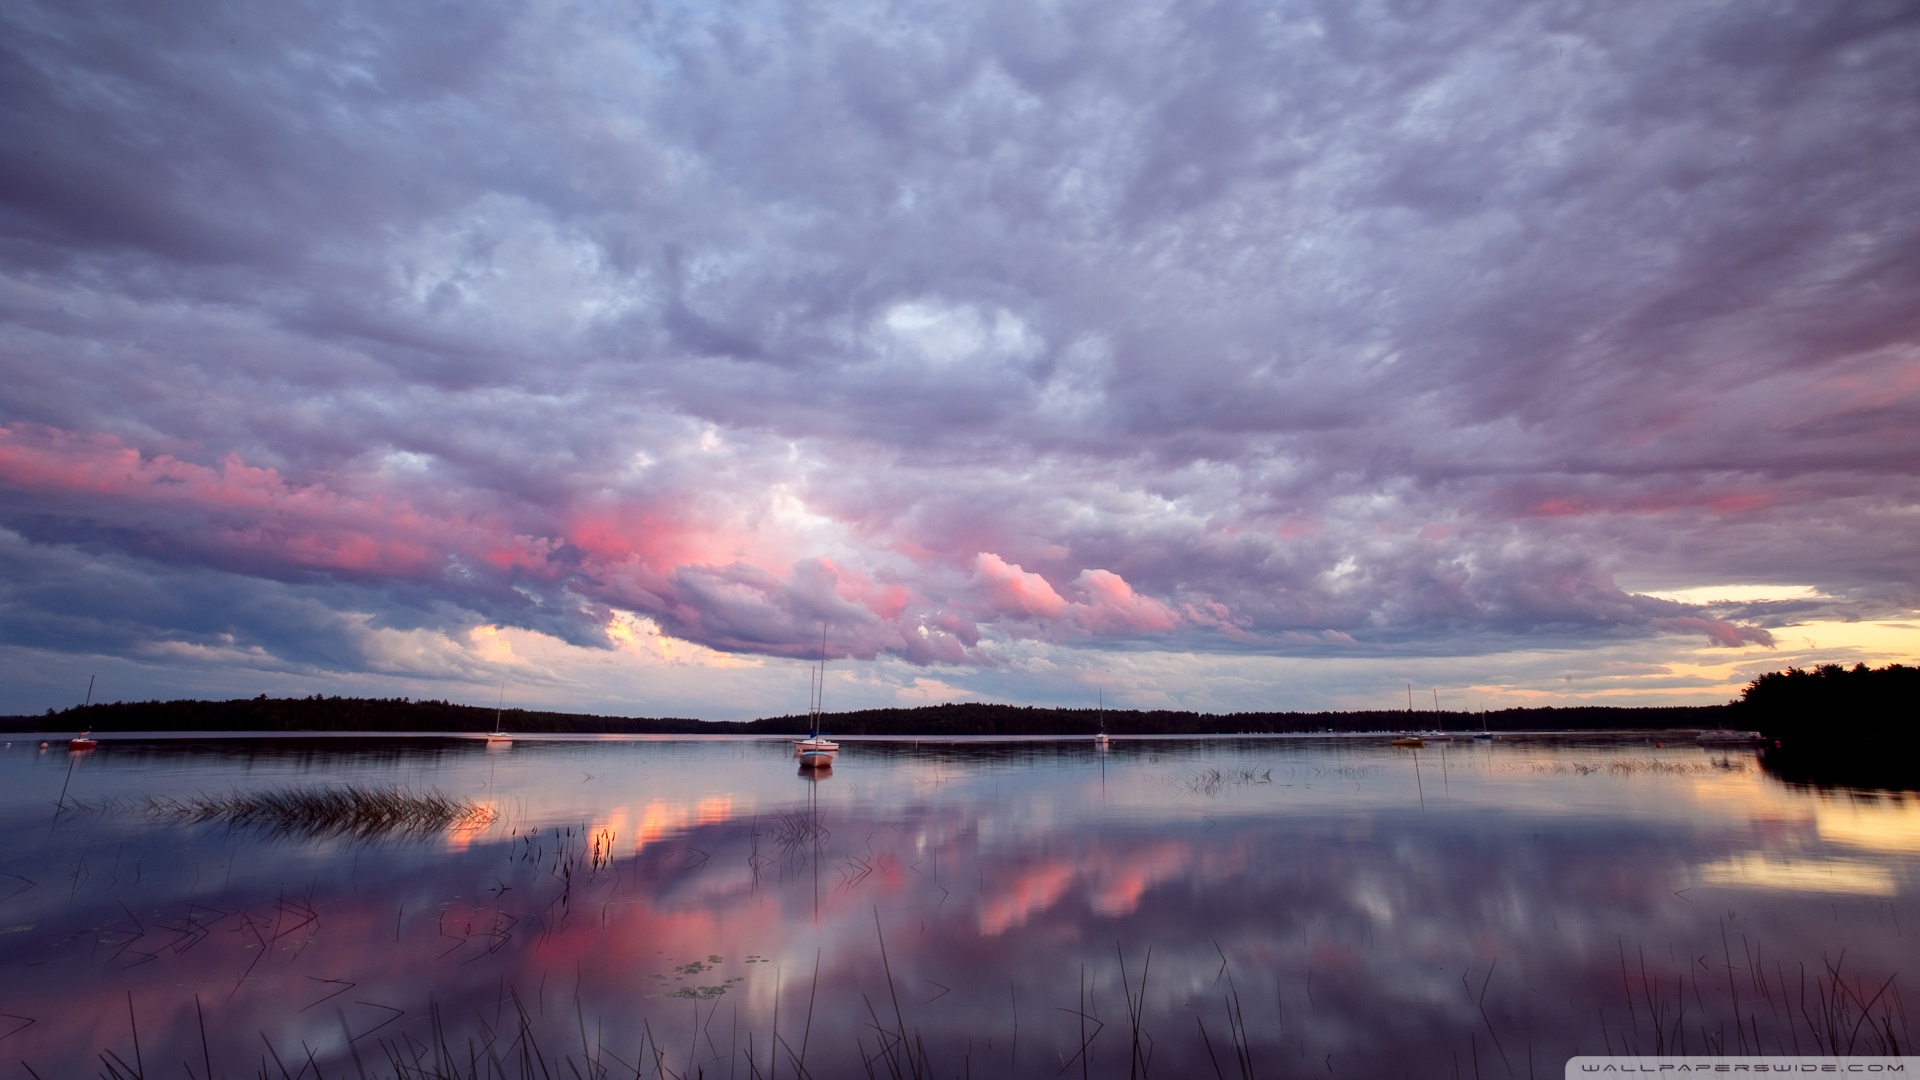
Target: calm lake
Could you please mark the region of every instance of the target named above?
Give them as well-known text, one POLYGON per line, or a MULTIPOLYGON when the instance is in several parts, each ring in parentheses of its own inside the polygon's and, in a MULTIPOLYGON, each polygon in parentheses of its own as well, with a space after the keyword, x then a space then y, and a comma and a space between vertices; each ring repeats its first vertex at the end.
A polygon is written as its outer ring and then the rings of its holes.
POLYGON ((804 776, 784 739, 523 738, 505 749, 456 738, 107 739, 86 755, 16 736, 0 761, 0 1076, 706 1076, 1556 1076, 1575 1052, 1892 1052, 1909 1044, 1900 982, 1920 961, 1920 803, 1907 797, 1794 789, 1763 773, 1753 753, 1639 739, 1451 741, 1413 751, 1354 737, 1117 741, 1103 754, 1086 739, 976 742, 848 741, 829 775, 804 776), (147 801, 347 783, 445 793, 489 807, 492 823, 419 836, 339 837, 192 822, 152 811, 147 801))

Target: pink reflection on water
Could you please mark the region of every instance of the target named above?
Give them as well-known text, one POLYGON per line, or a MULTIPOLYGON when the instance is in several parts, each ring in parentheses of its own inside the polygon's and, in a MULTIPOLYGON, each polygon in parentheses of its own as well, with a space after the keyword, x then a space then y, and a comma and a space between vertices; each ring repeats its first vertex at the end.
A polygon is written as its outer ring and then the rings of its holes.
POLYGON ((898 997, 904 1024, 937 1055, 940 1074, 1055 1076, 1079 1048, 1079 1008, 1106 1025, 1093 1047, 1092 1075, 1124 1074, 1127 1021, 1119 965, 1148 982, 1143 1013, 1159 1075, 1212 1075, 1199 1030, 1221 1041, 1237 993, 1262 1075, 1321 1074, 1408 1075, 1438 1053, 1465 1072, 1504 1075, 1493 1032, 1522 1072, 1529 1043, 1540 1056, 1651 1041, 1650 1017, 1676 1018, 1675 978, 1686 981, 1689 1048, 1734 1032, 1729 976, 1766 1051, 1791 1037, 1802 962, 1810 992, 1879 983, 1919 958, 1906 899, 1920 819, 1905 800, 1846 803, 1781 790, 1752 775, 1546 772, 1555 756, 1512 757, 1513 771, 1454 766, 1459 805, 1398 797, 1400 759, 1340 786, 1369 785, 1366 802, 1336 806, 1279 786, 1203 799, 1109 762, 1112 803, 1078 817, 1062 808, 1085 776, 1071 765, 1003 774, 988 796, 968 795, 963 764, 940 786, 913 783, 910 757, 897 766, 855 754, 833 782, 803 786, 775 746, 762 785, 717 794, 709 778, 747 770, 732 757, 659 768, 646 801, 580 801, 572 825, 562 812, 581 758, 527 759, 501 805, 541 804, 511 824, 431 843, 340 844, 92 817, 1 837, 7 868, 39 882, 2 905, 0 952, 0 1011, 35 1019, 2 1048, 46 1077, 99 1074, 105 1051, 133 1061, 126 995, 132 994, 146 1064, 201 1060, 195 994, 206 1012, 216 1074, 278 1075, 268 1044, 297 1072, 309 1048, 327 1075, 354 1075, 343 1028, 371 1061, 432 1039, 436 1019, 455 1050, 534 1038, 552 1056, 630 1076, 658 1048, 673 1074, 748 1075, 747 1034, 762 1076, 777 1004, 784 1041, 811 1015, 810 1073, 860 1076, 898 997), (1877 860, 1900 892, 1888 898, 1792 891, 1787 880, 1701 883, 1687 876, 1758 851, 1772 858, 1877 860), (1836 981, 1823 966, 1848 950, 1836 981))

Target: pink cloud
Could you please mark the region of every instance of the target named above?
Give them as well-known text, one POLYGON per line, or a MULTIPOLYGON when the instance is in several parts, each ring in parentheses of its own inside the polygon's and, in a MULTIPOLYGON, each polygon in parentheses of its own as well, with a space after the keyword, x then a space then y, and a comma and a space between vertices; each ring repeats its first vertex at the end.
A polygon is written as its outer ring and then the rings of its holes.
POLYGON ((1159 601, 1137 594, 1122 577, 1104 569, 1088 569, 1081 572, 1075 583, 1088 597, 1088 603, 1075 605, 1075 614, 1081 625, 1093 632, 1169 631, 1180 625, 1180 617, 1159 601))
POLYGON ((994 613, 1015 618, 1057 619, 1066 613, 1068 604, 1043 577, 1007 562, 997 554, 983 551, 976 556, 976 577, 985 587, 988 609, 994 613))
POLYGON ((232 453, 210 467, 164 455, 146 456, 109 435, 84 435, 17 424, 0 427, 0 485, 55 497, 82 497, 93 512, 153 532, 162 521, 171 525, 171 540, 180 546, 264 558, 294 567, 376 576, 419 576, 443 571, 453 557, 504 570, 547 571, 554 541, 514 533, 494 517, 430 512, 403 498, 383 493, 350 496, 319 483, 293 484, 271 468, 251 466, 232 453))
MULTIPOLYGON (((975 580, 984 596, 984 614, 1045 625, 1055 629, 1090 634, 1129 634, 1172 631, 1188 620, 1163 602, 1136 592, 1122 576, 1102 568, 1083 569, 1073 582, 1074 601, 1062 596, 1045 578, 988 551, 977 554, 975 580)), ((1193 622, 1211 626, 1232 625, 1226 606, 1204 600, 1207 617, 1193 622)))
MULTIPOLYGON (((468 605, 509 582, 537 585, 553 593, 548 611, 577 612, 591 623, 613 607, 652 616, 668 634, 723 650, 790 656, 814 656, 823 622, 831 627, 830 653, 867 658, 889 653, 916 663, 985 664, 980 626, 998 624, 1012 633, 1065 638, 1155 635, 1202 629, 1249 641, 1255 621, 1204 595, 1163 599, 1143 592, 1115 570, 1085 566, 1061 587, 992 550, 978 550, 967 573, 942 555, 910 560, 890 538, 876 537, 877 568, 852 557, 795 557, 801 540, 757 516, 756 504, 712 490, 624 495, 603 491, 547 509, 519 505, 519 515, 541 514, 514 528, 505 510, 507 495, 487 488, 437 490, 403 486, 384 474, 328 474, 297 479, 230 454, 211 465, 142 451, 118 438, 15 424, 0 428, 0 484, 72 518, 137 533, 147 543, 224 569, 269 575, 308 571, 455 584, 468 605)), ((1759 640, 1753 630, 1708 629, 1717 641, 1759 640)), ((1044 557, 1064 562, 1072 549, 1056 545, 1044 557)), ((1316 645, 1336 640, 1332 631, 1312 637, 1316 645)))
POLYGON ((822 557, 814 561, 831 577, 834 594, 844 601, 861 606, 874 616, 885 621, 897 620, 915 604, 916 598, 914 591, 901 584, 878 582, 857 570, 838 564, 832 558, 822 557))

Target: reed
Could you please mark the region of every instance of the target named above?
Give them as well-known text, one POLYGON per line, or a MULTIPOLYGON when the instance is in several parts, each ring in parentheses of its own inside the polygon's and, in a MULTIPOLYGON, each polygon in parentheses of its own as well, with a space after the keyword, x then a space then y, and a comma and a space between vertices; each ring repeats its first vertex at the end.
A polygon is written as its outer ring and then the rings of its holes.
POLYGON ((1212 796, 1227 788, 1245 785, 1263 785, 1272 783, 1271 768, 1256 769, 1246 768, 1223 770, 1216 768, 1207 768, 1185 779, 1180 785, 1187 793, 1212 796))
MULTIPOLYGON (((1529 771, 1540 774, 1563 775, 1593 775, 1605 772, 1614 776, 1649 775, 1693 776, 1721 773, 1748 773, 1754 771, 1755 763, 1750 759, 1677 760, 1657 758, 1618 758, 1604 761, 1538 762, 1524 766, 1529 771)), ((1523 766, 1502 764, 1492 767, 1494 772, 1514 772, 1523 766)))
MULTIPOLYGON (((943 1080, 971 1075, 972 1041, 963 1047, 947 1033, 937 1041, 904 1014, 928 1010, 907 1003, 875 910, 877 964, 866 987, 841 991, 858 995, 865 1017, 823 1033, 831 1065, 809 1056, 820 972, 818 952, 799 1034, 780 1028, 781 997, 776 990, 771 1030, 742 1033, 737 1020, 723 1047, 709 1031, 722 992, 659 995, 688 1004, 694 1024, 668 1036, 644 1016, 623 1047, 609 1044, 576 990, 570 1017, 503 983, 499 1012, 445 1010, 430 994, 422 1007, 374 1006, 394 1014, 357 1033, 338 1007, 340 1038, 318 1046, 257 1030, 259 1066, 232 1071, 235 1038, 211 1040, 197 995, 190 1018, 200 1029, 172 1046, 197 1051, 199 1069, 182 1061, 190 1078, 252 1076, 265 1080, 357 1076, 365 1080, 611 1080, 618 1076, 644 1080, 767 1080, 866 1075, 871 1080, 943 1080)), ((1643 948, 1616 941, 1620 1001, 1599 1011, 1600 1034, 1608 1054, 1902 1054, 1911 1044, 1895 977, 1849 972, 1845 954, 1807 964, 1768 963, 1724 922, 1723 951, 1710 966, 1689 958, 1667 967, 1643 948)), ((1076 1005, 1055 1007, 1065 1020, 1054 1028, 1056 1061, 1021 1074, 1151 1080, 1156 1062, 1162 1074, 1252 1080, 1257 1075, 1301 1075, 1282 1058, 1281 1023, 1255 1033, 1227 953, 1216 941, 1220 964, 1211 993, 1190 977, 1170 993, 1191 997, 1193 1029, 1149 1031, 1150 997, 1165 999, 1170 991, 1155 992, 1151 949, 1136 968, 1117 942, 1114 965, 1126 1010, 1125 1025, 1102 1022, 1083 966, 1076 1005)), ((1494 1006, 1519 985, 1495 959, 1482 971, 1461 973, 1469 1020, 1454 1032, 1477 1075, 1535 1075, 1534 1043, 1524 1040, 1526 1011, 1494 1006), (1475 1028, 1488 1033, 1492 1051, 1485 1063, 1475 1028)), ((129 992, 126 1026, 98 1056, 101 1075, 120 1080, 149 1076, 143 1060, 155 1050, 148 1030, 137 1023, 129 992)), ((675 969, 702 975, 718 956, 675 969)), ((45 1076, 23 1061, 27 1076, 45 1076)))
POLYGON ((142 807, 150 816, 200 822, 217 822, 299 836, 368 839, 386 836, 423 836, 452 829, 484 827, 495 819, 495 810, 437 791, 415 792, 403 789, 342 785, 325 787, 204 795, 188 799, 148 797, 142 807))

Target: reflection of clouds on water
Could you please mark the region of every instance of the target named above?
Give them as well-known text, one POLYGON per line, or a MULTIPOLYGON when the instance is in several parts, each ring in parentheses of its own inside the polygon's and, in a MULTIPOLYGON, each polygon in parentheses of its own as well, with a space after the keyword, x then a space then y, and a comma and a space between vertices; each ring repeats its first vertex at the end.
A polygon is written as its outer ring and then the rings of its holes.
POLYGON ((1920 855, 1920 799, 1910 794, 1804 790, 1787 786, 1756 771, 1743 771, 1694 782, 1687 787, 1686 802, 1700 815, 1747 823, 1773 843, 1833 843, 1859 850, 1904 855, 1920 855))
POLYGON ((994 895, 983 897, 979 907, 978 923, 980 935, 991 937, 1025 924, 1034 913, 1051 909, 1074 882, 1077 876, 1073 867, 1059 863, 1051 863, 1024 869, 998 887, 994 895))
POLYGON ((1730 856, 1699 867, 1696 875, 1701 883, 1711 885, 1880 896, 1893 896, 1897 891, 1893 875, 1884 866, 1856 859, 1780 858, 1757 853, 1730 856))
POLYGON ((1920 800, 1903 796, 1866 797, 1844 794, 1824 794, 1813 800, 1814 816, 1821 839, 1869 850, 1920 855, 1920 800))
MULTIPOLYGON (((811 1013, 810 1073, 859 1075, 854 1036, 871 1030, 865 1002, 891 1002, 879 950, 882 935, 906 1022, 937 1056, 1000 1075, 1051 1077, 1078 1046, 1079 971, 1108 1033, 1095 1046, 1094 1074, 1125 1068, 1120 955, 1136 984, 1152 949, 1144 1018, 1162 1075, 1211 1075, 1194 1019, 1222 1038, 1231 977, 1261 1075, 1314 1072, 1400 1076, 1457 1053, 1463 1073, 1504 1074, 1489 1038, 1561 1056, 1632 1030, 1620 976, 1622 955, 1656 987, 1698 968, 1708 1025, 1727 1023, 1725 926, 1734 972, 1808 962, 1842 951, 1873 980, 1920 960, 1897 926, 1909 864, 1920 852, 1913 801, 1815 795, 1752 772, 1692 768, 1704 754, 1541 746, 1514 753, 1452 753, 1444 785, 1429 770, 1423 809, 1409 765, 1382 747, 1276 742, 1177 744, 1107 758, 1060 748, 875 752, 852 743, 833 785, 796 782, 786 747, 719 743, 549 745, 495 766, 483 754, 395 760, 391 770, 453 790, 482 790, 513 819, 449 845, 268 845, 208 831, 138 829, 97 816, 0 833, 0 865, 40 876, 42 886, 0 899, 0 940, 0 1012, 48 1017, 8 1041, 44 1076, 69 1047, 80 1069, 115 1038, 51 1016, 95 1016, 134 993, 149 1058, 177 1031, 197 1036, 191 997, 232 996, 212 1037, 215 1060, 308 1040, 331 1076, 345 1051, 300 1008, 345 978, 357 987, 341 999, 409 1010, 387 1033, 410 1031, 429 997, 455 1035, 513 1020, 517 993, 549 1047, 579 1046, 580 1019, 610 1046, 636 1047, 647 1030, 684 1066, 693 1023, 706 1025, 693 1070, 721 1076, 734 1020, 764 1048, 777 1000, 783 1041, 811 1013), (1181 777, 1267 774, 1273 783, 1224 785, 1207 797, 1183 790, 1181 777), (45 1009, 17 1007, 6 978, 25 971, 45 1009), (711 955, 728 959, 679 983, 649 978, 711 955), (1611 760, 1671 760, 1687 768, 1570 769, 1611 760), (1020 1060, 981 1056, 986 1039, 1003 1055, 1019 1003, 1020 1060)), ((23 822, 59 790, 60 770, 0 774, 0 821, 23 822)), ((89 784, 169 783, 153 758, 95 760, 89 784)), ((183 784, 230 784, 260 763, 183 757, 183 784)), ((346 1018, 358 1033, 394 1014, 349 1003, 346 1018)), ((1762 1013, 1766 1050, 1790 1032, 1762 1013)))
POLYGON ((1138 909, 1147 890, 1160 883, 1182 879, 1212 881, 1222 875, 1214 859, 1203 869, 1196 866, 1202 855, 1192 842, 1160 841, 1137 847, 1119 847, 1108 841, 1069 856, 1021 868, 984 885, 979 902, 978 926, 981 936, 994 937, 1026 924, 1035 915, 1049 911, 1073 894, 1077 885, 1088 908, 1097 915, 1111 918, 1130 914, 1138 909))

